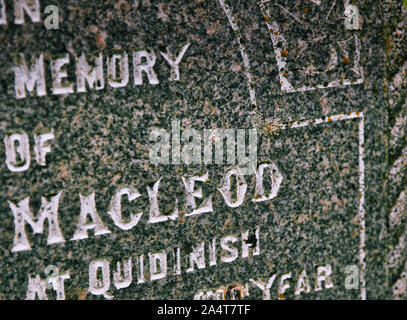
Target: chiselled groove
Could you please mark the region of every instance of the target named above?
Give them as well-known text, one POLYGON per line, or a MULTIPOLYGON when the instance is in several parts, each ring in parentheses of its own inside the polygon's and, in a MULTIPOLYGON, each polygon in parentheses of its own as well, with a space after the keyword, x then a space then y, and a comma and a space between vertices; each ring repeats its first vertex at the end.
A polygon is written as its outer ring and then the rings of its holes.
POLYGON ((399 237, 397 245, 391 250, 388 257, 388 261, 387 266, 390 268, 396 268, 401 265, 401 264, 404 259, 403 253, 405 248, 406 244, 407 229, 405 227, 403 234, 399 237))
MULTIPOLYGON (((407 164, 407 103, 405 91, 407 87, 407 61, 405 61, 398 70, 396 74, 389 79, 389 106, 388 113, 390 122, 388 142, 389 154, 388 185, 389 189, 389 197, 396 200, 389 209, 389 214, 388 219, 390 231, 388 232, 395 237, 395 232, 400 226, 402 229, 402 234, 398 236, 396 244, 390 251, 387 258, 387 268, 392 269, 391 273, 398 272, 397 279, 392 285, 393 298, 398 299, 406 297, 407 277, 406 244, 407 238, 407 224, 405 220, 407 211, 407 189, 403 184, 405 180, 407 164)), ((406 24, 406 13, 401 2, 395 6, 399 12, 403 12, 402 18, 396 29, 400 28, 406 24)), ((395 61, 396 57, 391 54, 387 56, 388 62, 395 61)), ((394 6, 386 1, 386 6, 394 6)), ((403 49, 401 52, 395 51, 398 55, 403 53, 403 49)), ((397 34, 397 30, 393 30, 393 35, 397 34)))
POLYGON ((394 76, 390 85, 390 91, 394 91, 399 89, 404 85, 406 85, 407 81, 406 77, 407 67, 407 62, 405 62, 398 73, 394 76))
POLYGON ((395 152, 399 145, 405 141, 406 137, 407 115, 407 102, 403 96, 400 96, 399 90, 406 87, 407 83, 407 79, 406 75, 407 71, 407 61, 401 68, 400 70, 392 79, 389 86, 390 94, 390 99, 389 103, 391 112, 395 112, 398 105, 402 105, 401 106, 400 110, 395 117, 394 123, 392 127, 390 128, 389 145, 391 153, 395 152), (403 99, 405 101, 400 101, 403 99))
MULTIPOLYGON (((396 117, 394 125, 390 128, 389 143, 389 149, 395 153, 398 152, 399 156, 393 162, 389 164, 389 169, 388 180, 389 186, 395 187, 400 186, 403 181, 404 171, 407 161, 407 145, 399 150, 406 138, 406 130, 407 120, 406 105, 403 104, 402 109, 396 117)), ((407 204, 406 194, 407 190, 405 187, 400 193, 394 195, 397 199, 394 205, 390 208, 389 219, 389 225, 391 229, 401 224, 406 211, 407 204)), ((399 268, 405 261, 405 252, 407 233, 407 224, 403 233, 398 239, 398 244, 389 252, 388 265, 389 268, 399 268)), ((406 79, 405 75, 407 68, 407 62, 396 75, 391 83, 390 88, 391 93, 399 89, 405 85, 406 79)), ((402 289, 405 288, 405 271, 400 276, 393 286, 393 291, 394 297, 400 296, 402 289)), ((394 107, 399 101, 394 100, 395 94, 390 98, 390 109, 394 111, 394 107)))
POLYGON ((389 175, 389 183, 395 183, 400 182, 403 169, 405 169, 407 164, 407 146, 405 146, 401 152, 401 156, 394 161, 390 166, 389 175))
POLYGON ((242 58, 243 59, 244 67, 245 71, 244 72, 247 78, 249 90, 250 97, 250 101, 252 105, 257 106, 255 90, 254 85, 249 59, 244 46, 242 42, 242 36, 240 30, 232 13, 229 7, 224 0, 219 0, 219 2, 228 19, 229 22, 232 29, 237 35, 237 40, 242 58))
POLYGON ((390 112, 393 113, 397 110, 400 105, 401 105, 401 109, 403 110, 405 106, 405 101, 402 101, 404 95, 399 91, 407 86, 407 61, 400 69, 391 79, 390 83, 389 84, 389 102, 390 112))
MULTIPOLYGON (((335 87, 343 87, 353 85, 358 85, 364 83, 364 76, 363 69, 360 65, 360 61, 361 43, 358 35, 356 33, 353 38, 355 43, 355 56, 354 67, 351 69, 360 76, 357 80, 346 79, 339 79, 333 80, 327 83, 322 83, 315 85, 304 85, 300 87, 294 87, 287 78, 286 75, 289 70, 287 64, 287 59, 283 53, 283 52, 288 50, 288 44, 286 39, 280 31, 278 23, 270 19, 271 15, 271 10, 264 5, 271 0, 260 0, 258 3, 264 17, 273 47, 275 57, 278 69, 281 91, 284 92, 301 92, 310 91, 335 87)), ((305 24, 296 15, 280 5, 274 2, 275 7, 279 7, 282 10, 289 16, 301 24, 305 24)), ((326 71, 334 68, 337 63, 337 53, 331 46, 331 61, 326 71)), ((349 5, 349 0, 344 0, 345 7, 349 5)), ((330 13, 328 12, 326 19, 327 20, 330 13)))
POLYGON ((400 276, 393 286, 392 288, 394 297, 397 301, 398 300, 405 294, 407 282, 407 261, 404 266, 403 270, 400 276))
POLYGON ((395 205, 392 207, 389 218, 389 223, 391 228, 396 227, 394 226, 400 225, 402 217, 404 213, 404 209, 406 208, 407 202, 406 191, 407 193, 407 188, 400 193, 400 194, 395 205))
POLYGON ((364 112, 350 112, 352 113, 333 115, 328 117, 296 121, 290 123, 283 126, 283 129, 290 128, 299 128, 307 126, 311 124, 316 124, 328 123, 334 121, 348 120, 355 119, 359 119, 359 128, 358 132, 359 140, 358 146, 359 156, 359 199, 358 214, 360 222, 360 235, 359 252, 360 278, 361 288, 360 292, 362 300, 366 300, 366 263, 365 259, 366 255, 366 232, 365 209, 365 178, 364 147, 364 112))
POLYGON ((404 143, 406 139, 407 129, 407 101, 404 101, 401 110, 395 119, 395 122, 392 128, 390 129, 389 146, 391 149, 391 151, 396 150, 404 143))

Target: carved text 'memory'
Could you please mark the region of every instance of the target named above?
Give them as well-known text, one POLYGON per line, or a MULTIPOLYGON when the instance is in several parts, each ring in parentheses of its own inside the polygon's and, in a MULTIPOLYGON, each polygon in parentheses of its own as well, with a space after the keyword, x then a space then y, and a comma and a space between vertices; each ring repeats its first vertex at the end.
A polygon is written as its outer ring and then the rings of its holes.
MULTIPOLYGON (((52 58, 49 63, 49 67, 52 79, 52 85, 50 89, 46 79, 46 65, 48 65, 44 60, 44 53, 32 56, 30 60, 22 54, 18 55, 15 60, 13 69, 15 76, 15 93, 17 99, 22 99, 27 97, 27 93, 32 96, 46 96, 47 94, 60 95, 87 92, 88 89, 95 90, 101 90, 107 87, 116 88, 127 87, 131 82, 133 86, 140 86, 146 83, 157 86, 160 82, 154 68, 158 58, 152 49, 144 49, 130 52, 124 51, 105 56, 101 53, 95 56, 87 56, 83 53, 78 54, 73 57, 68 53, 52 58), (74 63, 76 67, 75 70, 76 81, 68 81, 69 69, 74 63)), ((171 53, 168 48, 166 53, 161 53, 162 59, 169 65, 170 69, 169 81, 180 81, 179 65, 183 57, 189 46, 189 42, 181 48, 178 53, 171 53)))

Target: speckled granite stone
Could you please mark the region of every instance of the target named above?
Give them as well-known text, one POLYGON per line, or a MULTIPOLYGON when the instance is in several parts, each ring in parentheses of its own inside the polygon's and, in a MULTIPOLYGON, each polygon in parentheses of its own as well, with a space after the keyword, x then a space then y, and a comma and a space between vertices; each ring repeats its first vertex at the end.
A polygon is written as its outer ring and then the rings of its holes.
MULTIPOLYGON (((388 108, 393 103, 397 112, 405 108, 403 92, 396 102, 390 102, 389 91, 393 75, 399 71, 405 60, 405 40, 395 49, 394 30, 405 14, 400 4, 376 0, 350 1, 360 12, 360 29, 349 30, 344 27, 345 1, 278 0, 265 2, 263 10, 256 0, 215 0, 55 1, 41 0, 41 23, 32 23, 26 14, 26 24, 15 25, 12 1, 5 0, 8 25, 0 25, 0 138, 21 130, 29 135, 32 162, 25 172, 11 172, 6 165, 5 144, 0 143, 0 215, 0 299, 26 299, 29 277, 47 278, 44 269, 52 264, 62 272, 69 270, 71 277, 64 282, 66 299, 105 299, 89 292, 89 264, 98 259, 107 259, 110 267, 110 294, 116 299, 193 299, 197 293, 242 286, 249 292, 243 299, 263 299, 263 291, 253 282, 266 281, 277 274, 270 291, 270 299, 390 299, 395 297, 393 285, 400 278, 404 262, 389 270, 388 258, 404 231, 404 224, 396 226, 397 231, 389 227, 389 214, 405 184, 405 167, 396 187, 387 183, 389 168, 405 147, 405 139, 389 149, 389 138, 396 114, 388 108), (154 127, 171 131, 171 120, 180 119, 182 129, 251 128, 268 119, 276 119, 286 127, 274 135, 258 131, 258 163, 275 163, 283 177, 277 197, 269 201, 253 202, 256 180, 254 175, 245 177, 248 188, 242 205, 232 208, 226 204, 219 190, 224 176, 234 165, 154 165, 149 161, 150 133, 154 127), (50 197, 61 191, 59 222, 66 243, 47 245, 48 222, 44 234, 34 234, 27 224, 26 229, 32 250, 13 252, 14 220, 8 201, 16 203, 29 196, 31 210, 36 214, 41 207, 41 196, 50 197), (105 58, 125 51, 129 54, 129 83, 120 89, 109 86, 104 64, 105 85, 103 90, 88 89, 86 93, 76 92, 75 56, 83 52, 89 57, 102 53, 105 58), (13 67, 21 52, 29 62, 43 52, 47 95, 16 99, 13 67), (72 241, 80 212, 79 194, 90 195, 94 191, 97 212, 111 233, 97 236, 90 230, 88 239, 72 241), (186 196, 182 177, 209 174, 209 182, 201 184, 204 197, 212 196, 214 211, 186 217, 186 196), (107 213, 113 194, 122 187, 136 188, 142 195, 132 203, 123 197, 122 210, 125 215, 142 211, 141 221, 130 230, 121 230, 107 213), (132 52, 148 48, 156 54, 155 71, 160 84, 150 85, 145 74, 143 85, 134 87, 132 52), (74 94, 53 95, 50 60, 70 54, 67 79, 74 84, 74 94), (148 224, 150 205, 147 189, 160 179, 159 210, 169 215, 178 200, 179 218, 161 223, 148 224), (36 164, 34 151, 34 134, 52 129, 55 135, 44 167, 36 164), (133 261, 133 280, 127 288, 116 289, 113 276, 117 263, 132 257, 133 261), (151 281, 148 253, 167 252, 168 269, 165 278, 151 281), (191 43, 179 65, 180 81, 169 81, 171 69, 159 51, 178 52, 186 43, 191 43), (44 28, 44 8, 51 4, 59 7, 60 23, 58 31, 44 28), (189 271, 191 250, 201 242, 205 242, 205 268, 189 271), (238 250, 238 257, 229 263, 220 260, 226 254, 219 241, 226 236, 235 236, 239 240, 232 246, 238 250), (356 264, 360 270, 358 289, 345 289, 345 267, 356 264), (241 239, 244 231, 249 231, 248 244, 260 246, 260 254, 242 258, 241 239), (331 265, 331 288, 324 282, 321 290, 317 290, 317 267, 331 265), (294 293, 302 270, 307 272, 311 292, 294 293), (364 189, 361 195, 360 147, 364 148, 364 189), (277 289, 283 275, 289 274, 288 287, 282 295, 277 289), (215 238, 217 265, 211 265, 209 247, 215 238), (138 283, 140 255, 144 255, 144 283, 138 283), (273 44, 272 38, 283 34, 288 46, 273 44), (334 69, 328 69, 333 48, 338 56, 334 69), (176 273, 176 248, 180 250, 181 273, 176 273), (297 121, 311 119, 310 125, 290 129, 297 121), (279 70, 276 47, 287 64, 279 70), (284 92, 281 76, 293 86, 284 92), (361 120, 364 128, 364 141, 361 145, 361 120), (268 28, 276 21, 280 30, 268 28), (259 227, 259 240, 254 234, 259 227)), ((55 289, 45 290, 49 299, 56 299, 55 289)))

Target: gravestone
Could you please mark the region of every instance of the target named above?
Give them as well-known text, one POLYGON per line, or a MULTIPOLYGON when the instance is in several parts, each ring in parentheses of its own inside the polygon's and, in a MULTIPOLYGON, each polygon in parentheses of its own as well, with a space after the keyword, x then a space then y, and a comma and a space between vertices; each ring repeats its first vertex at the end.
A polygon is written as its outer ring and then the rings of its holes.
POLYGON ((0 299, 389 299, 406 297, 405 226, 406 195, 405 36, 406 7, 395 1, 350 0, 174 1, 137 0, 97 1, 0 0, 0 113, 0 179, 1 230, 0 235, 0 299))

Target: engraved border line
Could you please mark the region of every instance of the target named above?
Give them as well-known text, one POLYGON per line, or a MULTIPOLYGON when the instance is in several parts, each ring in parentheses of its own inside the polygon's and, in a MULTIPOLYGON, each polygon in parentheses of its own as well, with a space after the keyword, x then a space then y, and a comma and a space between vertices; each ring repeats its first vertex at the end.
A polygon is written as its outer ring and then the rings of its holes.
POLYGON ((252 75, 250 70, 251 70, 249 59, 244 46, 241 41, 242 37, 240 30, 235 21, 236 21, 229 7, 224 0, 219 0, 219 4, 220 4, 227 17, 231 27, 233 31, 237 33, 237 41, 239 45, 240 52, 242 57, 245 69, 244 73, 247 77, 250 97, 251 105, 257 106, 255 91, 252 75))
POLYGON ((359 140, 358 144, 359 158, 359 200, 358 211, 360 223, 360 235, 359 252, 360 274, 360 284, 361 286, 360 291, 361 299, 366 301, 366 280, 365 276, 366 268, 366 264, 365 260, 366 252, 365 248, 366 240, 365 203, 365 176, 364 153, 364 112, 351 112, 346 114, 341 114, 314 119, 295 121, 289 124, 283 125, 283 129, 288 129, 305 127, 309 125, 315 125, 337 121, 356 119, 360 119, 359 124, 358 136, 359 140))
MULTIPOLYGON (((285 39, 279 32, 279 26, 274 20, 272 26, 266 19, 266 24, 272 41, 274 54, 276 59, 280 81, 280 85, 281 91, 287 93, 311 91, 321 89, 326 89, 336 87, 342 88, 348 86, 358 85, 364 82, 363 68, 359 64, 361 47, 359 38, 356 33, 355 36, 356 53, 355 51, 356 61, 354 67, 358 66, 359 70, 357 70, 361 77, 355 80, 345 79, 340 79, 334 80, 325 85, 319 84, 315 86, 309 86, 305 85, 298 88, 294 88, 285 77, 283 72, 286 67, 286 59, 282 55, 282 50, 278 46, 279 41, 283 43, 284 47, 288 46, 285 39), (274 34, 276 31, 278 35, 274 34)), ((264 4, 272 0, 260 0, 259 4, 264 16, 271 17, 269 9, 264 6, 264 4)), ((349 0, 344 0, 345 6, 349 4, 349 0)))

